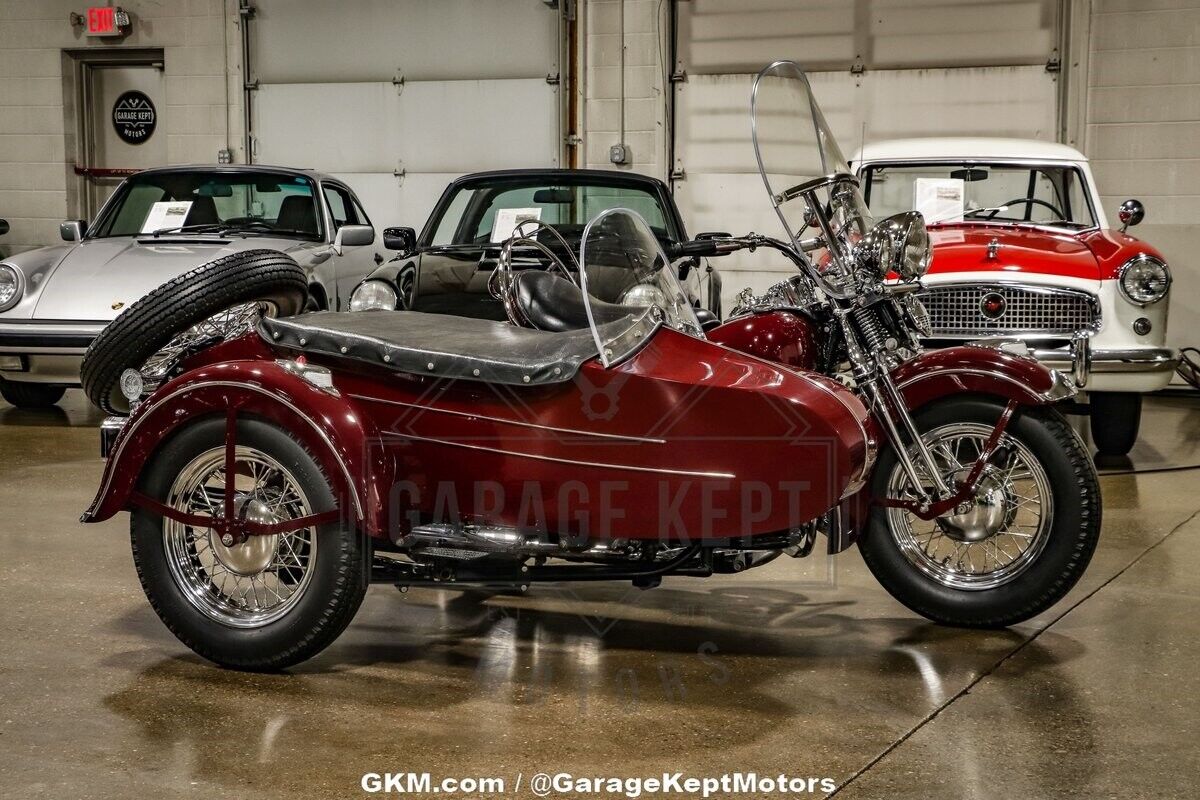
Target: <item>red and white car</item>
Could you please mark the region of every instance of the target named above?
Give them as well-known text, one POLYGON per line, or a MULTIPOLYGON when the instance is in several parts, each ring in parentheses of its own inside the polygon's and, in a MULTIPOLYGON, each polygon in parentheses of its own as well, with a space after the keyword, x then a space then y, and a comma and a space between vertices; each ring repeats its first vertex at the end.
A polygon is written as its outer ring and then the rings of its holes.
POLYGON ((1165 344, 1171 274, 1157 249, 1124 231, 1141 221, 1144 212, 1138 200, 1128 200, 1119 208, 1120 230, 1110 228, 1086 158, 1070 146, 1031 140, 975 138, 928 138, 880 142, 864 146, 853 159, 865 196, 876 218, 915 208, 925 215, 935 253, 921 297, 930 315, 932 347, 998 337, 1022 340, 1039 360, 1070 375, 1088 397, 1093 441, 1103 455, 1125 455, 1136 441, 1143 393, 1165 387, 1178 363, 1178 353, 1165 344))

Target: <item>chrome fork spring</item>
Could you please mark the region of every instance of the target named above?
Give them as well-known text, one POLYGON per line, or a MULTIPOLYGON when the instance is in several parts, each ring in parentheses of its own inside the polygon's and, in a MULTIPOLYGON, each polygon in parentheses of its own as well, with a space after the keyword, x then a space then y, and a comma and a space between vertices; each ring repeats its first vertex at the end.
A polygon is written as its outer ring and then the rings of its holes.
POLYGON ((861 308, 852 310, 851 314, 857 328, 861 334, 869 352, 878 353, 885 351, 888 334, 876 311, 870 308, 861 308))

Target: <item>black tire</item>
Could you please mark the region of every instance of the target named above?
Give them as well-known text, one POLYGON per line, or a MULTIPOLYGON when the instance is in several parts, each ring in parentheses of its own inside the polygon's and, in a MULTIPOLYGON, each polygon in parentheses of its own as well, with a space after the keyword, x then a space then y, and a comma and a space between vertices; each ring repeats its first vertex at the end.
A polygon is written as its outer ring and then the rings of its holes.
POLYGON ((1136 442, 1138 436, 1142 411, 1142 394, 1134 392, 1094 392, 1089 394, 1090 428, 1093 441, 1100 455, 1107 456, 1123 456, 1128 454, 1136 442))
POLYGON ((129 404, 119 389, 120 376, 127 368, 139 368, 179 333, 233 306, 259 301, 271 304, 276 316, 290 316, 300 312, 307 298, 307 282, 304 271, 290 256, 276 250, 259 249, 237 252, 200 266, 165 283, 132 304, 101 332, 86 351, 81 367, 81 384, 92 403, 111 414, 128 414, 129 404))
MULTIPOLYGON (((1010 422, 1006 433, 1024 444, 1045 469, 1053 501, 1053 514, 1044 549, 1022 571, 997 587, 974 590, 948 586, 924 574, 905 556, 890 529, 886 508, 876 506, 871 509, 868 527, 859 543, 865 563, 887 591, 908 608, 934 621, 955 626, 997 628, 1016 624, 1037 615, 1061 599, 1083 574, 1097 545, 1101 524, 1101 496, 1095 469, 1083 442, 1060 413, 1050 407, 1026 407, 1018 410, 1010 422)), ((915 413, 915 420, 922 433, 955 422, 973 422, 994 426, 1004 407, 999 401, 979 397, 950 399, 931 404, 915 413)), ((873 497, 885 497, 889 476, 898 461, 891 447, 882 452, 870 483, 873 497)))
POLYGON ((47 408, 57 403, 65 395, 66 387, 57 385, 25 382, 0 381, 0 395, 8 402, 14 406, 24 409, 38 409, 47 408))
MULTIPOLYGON (((136 571, 149 602, 170 631, 197 654, 226 668, 257 671, 276 671, 311 658, 330 644, 347 627, 363 600, 369 582, 371 545, 359 531, 336 521, 317 528, 312 580, 296 604, 278 619, 254 628, 236 628, 209 618, 187 599, 168 565, 163 518, 142 508, 131 513, 131 544, 136 571)), ((335 507, 336 501, 326 477, 312 456, 283 430, 257 419, 240 419, 237 428, 237 443, 259 449, 287 467, 303 488, 316 513, 335 507)), ((167 442, 145 466, 139 490, 159 500, 165 499, 181 468, 206 450, 224 445, 224 418, 208 418, 187 427, 167 442)))

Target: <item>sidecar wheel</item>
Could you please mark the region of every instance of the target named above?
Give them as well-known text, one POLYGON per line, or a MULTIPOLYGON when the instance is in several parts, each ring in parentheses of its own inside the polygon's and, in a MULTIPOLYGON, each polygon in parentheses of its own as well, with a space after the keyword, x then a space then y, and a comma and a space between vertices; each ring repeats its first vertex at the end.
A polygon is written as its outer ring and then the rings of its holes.
MULTIPOLYGON (((131 514, 131 541, 136 571, 151 605, 174 635, 199 655, 228 668, 272 672, 304 661, 327 647, 348 625, 365 595, 369 579, 370 545, 362 534, 338 521, 281 535, 251 537, 244 543, 226 547, 211 530, 188 526, 139 508, 131 514)), ((326 477, 310 454, 278 427, 256 419, 240 419, 237 426, 237 472, 235 483, 239 503, 253 504, 252 512, 274 520, 293 519, 334 508, 337 504, 326 477)), ((223 501, 225 420, 218 417, 197 422, 170 439, 145 466, 139 490, 164 504, 207 516, 223 501)))
MULTIPOLYGON (((1052 408, 1020 408, 1011 420, 1001 444, 1008 447, 1006 464, 990 466, 984 474, 979 504, 964 514, 949 515, 927 522, 902 509, 875 506, 859 548, 871 572, 896 599, 914 611, 936 622, 968 627, 1004 627, 1027 620, 1053 605, 1077 582, 1092 557, 1100 533, 1101 509, 1098 480, 1085 446, 1060 413, 1052 408)), ((1004 409, 1001 403, 982 398, 957 398, 924 407, 914 418, 947 479, 971 465, 1004 409)), ((872 481, 873 497, 904 497, 912 486, 891 448, 881 454, 872 481)))

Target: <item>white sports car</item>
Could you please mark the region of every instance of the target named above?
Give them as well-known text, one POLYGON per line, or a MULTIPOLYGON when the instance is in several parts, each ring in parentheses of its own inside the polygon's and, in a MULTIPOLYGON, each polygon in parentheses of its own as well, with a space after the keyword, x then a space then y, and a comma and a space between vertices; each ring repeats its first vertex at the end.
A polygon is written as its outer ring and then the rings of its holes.
POLYGON ((264 166, 205 165, 162 168, 142 171, 122 182, 90 225, 79 219, 61 223, 62 244, 20 253, 0 261, 0 395, 18 407, 42 407, 58 402, 67 387, 78 386, 81 357, 93 338, 128 305, 161 284, 200 265, 240 251, 272 249, 287 253, 304 268, 310 281, 310 304, 314 309, 346 309, 352 289, 384 259, 374 246, 375 231, 352 190, 336 178, 310 171, 264 166))

